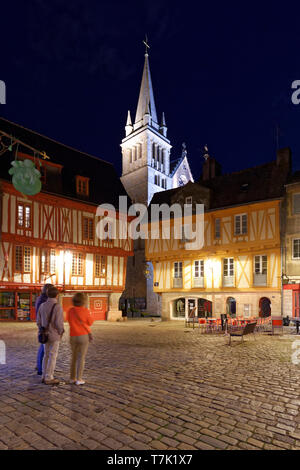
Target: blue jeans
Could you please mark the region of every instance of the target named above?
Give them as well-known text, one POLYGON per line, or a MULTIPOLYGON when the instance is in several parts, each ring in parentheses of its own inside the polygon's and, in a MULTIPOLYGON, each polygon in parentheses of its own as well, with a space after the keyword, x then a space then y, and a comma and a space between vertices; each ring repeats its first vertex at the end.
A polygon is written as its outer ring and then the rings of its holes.
POLYGON ((38 375, 42 375, 42 369, 44 354, 44 346, 45 345, 41 344, 40 345, 37 356, 37 373, 38 375))

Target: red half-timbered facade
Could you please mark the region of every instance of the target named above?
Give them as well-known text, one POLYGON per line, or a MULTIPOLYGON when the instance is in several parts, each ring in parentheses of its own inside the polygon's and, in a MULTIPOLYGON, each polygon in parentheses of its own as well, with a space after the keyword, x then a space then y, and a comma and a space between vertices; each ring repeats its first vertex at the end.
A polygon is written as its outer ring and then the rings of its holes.
MULTIPOLYGON (((108 195, 107 200, 93 189, 92 184, 101 185, 101 181, 97 182, 97 175, 88 178, 86 167, 81 176, 77 168, 72 169, 73 176, 66 181, 67 191, 64 195, 64 164, 56 162, 51 154, 51 161, 38 162, 43 166, 42 174, 46 179, 49 174, 52 180, 52 188, 44 182, 42 192, 34 196, 25 196, 16 190, 9 179, 0 178, 1 225, 0 244, 0 320, 35 320, 34 302, 44 283, 51 283, 57 286, 61 292, 60 300, 66 313, 73 295, 76 291, 85 292, 88 297, 89 306, 96 320, 116 320, 122 315, 119 309, 119 298, 125 287, 127 257, 132 255, 132 241, 128 239, 101 240, 97 236, 96 229, 100 219, 95 213, 100 203, 112 202, 108 195)), ((33 158, 23 151, 18 154, 18 159, 33 158)), ((111 181, 112 191, 116 189, 116 181, 111 181)), ((100 161, 102 170, 109 164, 100 161)), ((120 195, 127 194, 120 185, 120 195)), ((98 164, 93 157, 93 165, 98 164)))

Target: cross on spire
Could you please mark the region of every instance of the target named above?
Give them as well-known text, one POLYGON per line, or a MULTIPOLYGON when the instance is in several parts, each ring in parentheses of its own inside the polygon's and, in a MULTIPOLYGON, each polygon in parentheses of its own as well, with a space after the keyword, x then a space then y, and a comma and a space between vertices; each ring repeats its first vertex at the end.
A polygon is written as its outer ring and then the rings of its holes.
POLYGON ((148 43, 148 38, 146 33, 145 38, 145 40, 143 40, 143 44, 145 45, 145 54, 148 55, 148 49, 150 49, 150 47, 148 43))

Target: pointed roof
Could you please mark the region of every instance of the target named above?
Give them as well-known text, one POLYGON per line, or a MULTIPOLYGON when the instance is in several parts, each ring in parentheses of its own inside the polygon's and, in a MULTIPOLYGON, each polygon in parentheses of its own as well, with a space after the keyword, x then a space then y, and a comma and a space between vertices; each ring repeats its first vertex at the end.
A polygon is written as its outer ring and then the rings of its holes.
POLYGON ((135 124, 142 120, 149 107, 151 117, 154 122, 158 123, 155 104, 150 71, 148 56, 147 52, 145 55, 145 60, 142 79, 139 97, 135 120, 135 124))
POLYGON ((126 126, 131 126, 132 124, 130 110, 128 110, 128 112, 126 126))

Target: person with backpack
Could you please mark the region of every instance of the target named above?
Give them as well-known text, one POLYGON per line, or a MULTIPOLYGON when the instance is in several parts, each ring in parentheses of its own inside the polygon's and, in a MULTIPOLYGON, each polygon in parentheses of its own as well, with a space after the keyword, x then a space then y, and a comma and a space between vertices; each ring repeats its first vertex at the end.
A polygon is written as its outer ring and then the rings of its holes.
POLYGON ((90 310, 86 307, 87 299, 85 294, 81 293, 76 293, 72 299, 73 307, 70 308, 67 313, 67 320, 70 326, 70 341, 72 353, 70 372, 70 383, 78 385, 82 385, 86 382, 83 379, 83 372, 85 363, 85 359, 90 341, 92 341, 91 331, 90 327, 93 323, 93 319, 90 310))
MULTIPOLYGON (((48 299, 47 292, 48 288, 53 286, 53 285, 49 283, 44 285, 42 289, 41 294, 36 300, 35 305, 36 321, 38 325, 39 322, 39 309, 42 304, 48 299)), ((37 364, 36 368, 37 372, 38 375, 42 375, 42 368, 44 353, 44 346, 45 345, 41 344, 40 345, 37 356, 37 364)))
POLYGON ((43 363, 43 367, 42 382, 48 385, 52 385, 59 384, 59 380, 54 378, 54 372, 60 343, 64 330, 64 324, 63 311, 62 307, 57 300, 59 292, 56 287, 52 286, 47 290, 48 299, 40 306, 39 313, 39 321, 38 325, 42 331, 44 346, 45 353, 43 363))

